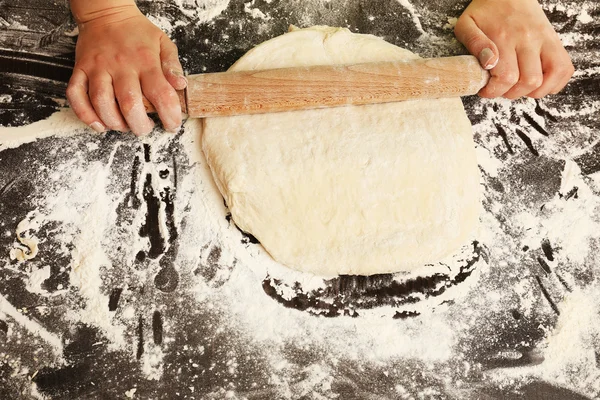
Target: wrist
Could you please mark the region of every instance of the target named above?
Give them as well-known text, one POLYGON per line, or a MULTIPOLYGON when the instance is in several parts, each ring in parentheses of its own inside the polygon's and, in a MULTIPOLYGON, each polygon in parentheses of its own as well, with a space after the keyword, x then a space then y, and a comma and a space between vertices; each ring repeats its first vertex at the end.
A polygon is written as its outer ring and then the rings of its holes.
POLYGON ((133 0, 71 0, 70 3, 72 13, 76 21, 80 28, 97 20, 104 20, 107 22, 115 22, 141 14, 133 0))

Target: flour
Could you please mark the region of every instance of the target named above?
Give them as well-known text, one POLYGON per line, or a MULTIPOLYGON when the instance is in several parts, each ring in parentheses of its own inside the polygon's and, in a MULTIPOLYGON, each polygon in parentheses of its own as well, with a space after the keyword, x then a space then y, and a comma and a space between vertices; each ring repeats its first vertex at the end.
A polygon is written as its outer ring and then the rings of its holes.
POLYGON ((50 346, 50 350, 54 353, 56 362, 62 363, 63 345, 60 337, 53 333, 47 330, 37 322, 28 318, 19 310, 18 310, 2 296, 0 296, 0 316, 7 316, 11 318, 29 333, 42 339, 47 344, 50 346))
MULTIPOLYGON (((227 211, 213 182, 199 145, 200 121, 191 119, 184 124, 184 134, 177 138, 191 169, 179 177, 175 209, 182 210, 193 205, 193 211, 178 215, 176 224, 183 227, 179 235, 180 250, 176 260, 185 276, 197 262, 208 263, 214 256, 210 246, 221 248, 215 273, 210 281, 192 279, 184 286, 194 300, 188 307, 216 308, 223 317, 222 324, 256 348, 268 348, 268 363, 273 381, 278 382, 279 392, 316 391, 330 393, 333 361, 302 367, 306 377, 295 384, 286 377, 297 373, 299 367, 279 352, 290 343, 319 347, 332 359, 344 359, 385 365, 398 358, 434 365, 451 365, 462 356, 457 347, 471 329, 469 319, 481 314, 499 312, 516 296, 518 309, 526 317, 540 307, 537 285, 523 279, 506 294, 491 277, 502 267, 501 279, 513 279, 512 265, 518 265, 520 248, 525 245, 535 249, 543 237, 559 250, 562 261, 546 261, 576 291, 554 298, 562 314, 555 328, 548 326, 546 340, 538 346, 549 362, 521 369, 488 371, 487 376, 499 383, 535 376, 581 390, 577 378, 566 373, 563 361, 586 369, 585 393, 593 393, 595 381, 590 355, 598 334, 590 323, 599 301, 587 288, 579 289, 571 273, 591 259, 591 244, 598 232, 598 201, 576 163, 567 160, 561 169, 560 186, 542 210, 523 204, 508 212, 513 203, 504 204, 487 196, 491 211, 482 215, 480 239, 484 244, 505 243, 504 247, 490 247, 490 271, 482 270, 478 289, 462 286, 454 301, 464 305, 459 318, 452 306, 432 312, 422 308, 424 317, 397 322, 366 313, 359 319, 323 319, 285 308, 262 293, 261 280, 270 273, 292 281, 298 280, 308 288, 319 288, 319 280, 289 270, 274 262, 260 246, 244 244, 242 234, 224 218, 227 211), (576 325, 578 352, 564 352, 559 345, 576 325), (494 214, 508 216, 517 239, 509 239, 494 214), (563 199, 575 186, 579 189, 577 202, 563 199), (580 302, 585 300, 586 318, 576 316, 580 302)), ((55 232, 74 245, 72 250, 64 249, 71 258, 71 289, 85 300, 85 310, 74 308, 66 314, 70 320, 85 322, 99 328, 114 349, 135 348, 126 331, 137 322, 135 306, 127 306, 115 315, 107 311, 108 294, 102 283, 118 251, 134 259, 136 249, 146 247, 142 239, 131 240, 125 249, 117 250, 114 241, 100 239, 114 236, 114 210, 125 194, 113 190, 114 157, 120 148, 117 144, 112 149, 106 163, 67 162, 65 167, 57 166, 58 176, 46 198, 41 198, 39 205, 25 220, 35 220, 35 228, 27 231, 33 235, 51 221, 60 223, 61 228, 55 232)), ((512 110, 535 115, 536 102, 512 103, 500 100, 481 102, 496 105, 497 111, 489 112, 489 118, 473 127, 478 136, 477 152, 481 170, 494 179, 505 179, 512 164, 496 157, 503 140, 490 132, 512 110)), ((88 141, 96 136, 78 125, 74 131, 80 135, 67 139, 73 132, 56 124, 57 115, 37 124, 38 139, 32 134, 18 135, 11 129, 11 147, 19 147, 18 137, 24 143, 56 137, 82 144, 93 153, 103 148, 88 141)), ((160 379, 164 372, 164 351, 146 340, 140 368, 147 380, 160 379)), ((60 354, 59 340, 39 326, 31 324, 19 311, 11 310, 8 315, 52 345, 56 353, 60 354)), ((156 132, 142 141, 152 146, 151 159, 159 160, 162 150, 173 144, 173 136, 156 132)), ((556 154, 552 146, 563 146, 558 136, 553 144, 532 135, 541 154, 556 154)), ((47 275, 47 267, 43 266, 27 279, 32 292, 38 292, 39 282, 47 275)), ((130 268, 123 279, 133 283, 148 280, 148 274, 130 268)), ((560 282, 553 277, 550 291, 560 293, 560 282)), ((518 357, 508 351, 497 355, 503 359, 518 357)), ((159 225, 163 236, 169 231, 163 219, 159 225)), ((415 393, 416 389, 399 385, 397 390, 415 393)), ((125 290, 121 297, 135 301, 133 294, 125 290)), ((133 219, 133 231, 144 222, 140 219, 133 219)), ((68 122, 68 112, 60 111, 58 115, 68 122)), ((513 147, 526 149, 511 137, 513 147)), ((157 171, 167 168, 166 164, 157 162, 157 171)), ((225 359, 231 369, 234 358, 225 359)), ((467 362, 469 372, 476 367, 467 362)), ((576 111, 564 109, 567 116, 576 111)), ((21 128, 26 134, 32 126, 21 128)), ((538 123, 548 129, 543 120, 538 123)), ((34 258, 23 263, 36 262, 34 258)))
MULTIPOLYGON (((168 35, 172 34, 175 28, 189 26, 190 24, 197 25, 209 22, 220 15, 226 9, 229 4, 230 0, 172 0, 170 5, 177 9, 177 11, 181 13, 183 18, 174 21, 166 16, 153 13, 146 13, 145 15, 152 23, 158 27, 168 35)), ((255 11, 260 13, 259 9, 255 11)))
POLYGON ((199 24, 211 20, 223 12, 229 4, 229 0, 172 0, 186 16, 194 19, 199 24))
POLYGON ((81 122, 71 110, 67 108, 62 108, 45 120, 35 122, 24 127, 4 127, 0 129, 0 151, 11 148, 17 147, 23 144, 44 138, 54 136, 59 137, 70 136, 79 134, 90 131, 85 124, 81 122))
MULTIPOLYGON (((161 384, 174 376, 181 377, 181 396, 223 399, 262 397, 291 399, 299 397, 330 399, 346 386, 362 394, 387 398, 443 398, 451 392, 455 398, 476 398, 471 388, 486 385, 508 391, 539 380, 594 398, 600 397, 600 378, 598 370, 600 299, 598 293, 600 269, 600 173, 585 168, 600 140, 590 121, 600 113, 600 101, 591 95, 578 102, 567 96, 555 99, 510 101, 465 99, 473 123, 485 208, 477 238, 487 248, 488 267, 477 270, 480 275, 448 294, 448 302, 435 309, 424 301, 419 303, 420 317, 393 321, 384 307, 355 317, 321 318, 283 306, 266 295, 261 284, 267 275, 299 283, 308 290, 320 288, 322 278, 294 272, 274 262, 260 245, 250 243, 226 217, 227 213, 200 148, 201 120, 187 120, 182 135, 172 136, 158 130, 139 141, 128 135, 98 136, 78 120, 70 110, 63 108, 47 119, 21 128, 0 128, 0 160, 5 150, 35 148, 40 159, 18 172, 38 186, 32 198, 22 200, 31 207, 0 228, 9 244, 0 250, 2 271, 23 281, 23 289, 39 300, 35 307, 15 306, 19 298, 0 296, 0 320, 7 322, 6 347, 28 344, 39 349, 39 363, 25 359, 25 355, 6 352, 0 358, 15 369, 15 377, 35 380, 38 367, 62 365, 70 329, 83 323, 99 331, 99 341, 130 362, 127 373, 141 377, 122 388, 121 397, 144 398, 144 381, 161 384), (176 245, 165 240, 164 251, 172 251, 180 282, 175 292, 166 293, 155 288, 155 276, 161 270, 160 259, 136 262, 137 253, 150 251, 150 238, 138 235, 150 209, 144 203, 134 214, 131 193, 164 195, 167 189, 173 195, 173 222, 178 234, 176 245), (159 309, 164 315, 163 344, 153 343, 152 313, 159 309), (152 176, 148 186, 142 178, 130 184, 132 158, 140 158, 139 177, 152 176), (53 289, 48 288, 58 263, 49 254, 57 258, 67 278, 53 289), (113 288, 123 289, 115 311, 108 310, 113 288), (143 341, 138 359, 141 318, 143 341), (143 145, 147 145, 149 161, 145 163, 143 145), (169 178, 161 178, 162 171, 169 171, 169 178), (261 371, 249 377, 251 368, 261 371), (47 324, 49 314, 57 321, 47 324)), ((176 1, 177 5, 192 22, 207 22, 224 12, 229 1, 176 1)), ((563 15, 580 27, 593 24, 593 1, 545 5, 546 9, 563 15)), ((422 38, 434 37, 416 4, 399 1, 422 38)), ((158 206, 157 236, 168 239, 171 225, 165 201, 158 206)), ((565 43, 581 47, 596 40, 586 33, 568 31, 561 34, 565 43)), ((245 3, 243 13, 260 21, 270 17, 262 3, 245 3)), ((575 80, 593 79, 599 68, 588 62, 576 71, 575 80)), ((152 21, 169 33, 180 24, 156 16, 152 21)), ((28 394, 42 400, 46 394, 33 385, 28 394)), ((113 388, 112 380, 94 382, 113 388)), ((456 23, 450 17, 446 32, 456 23)))
POLYGON ((35 212, 32 212, 23 220, 18 224, 15 232, 17 241, 13 246, 13 247, 10 251, 10 258, 14 260, 23 261, 32 259, 37 255, 39 239, 34 235, 29 232, 34 231, 39 227, 39 223, 36 219, 35 212))
POLYGON ((31 272, 28 279, 27 286, 27 290, 32 293, 43 293, 46 291, 42 287, 43 282, 50 278, 51 274, 51 270, 49 264, 31 272))
POLYGON ((164 16, 151 14, 146 14, 145 16, 155 25, 168 35, 170 35, 173 31, 175 27, 174 24, 172 24, 170 20, 164 16))
POLYGON ((254 4, 254 0, 252 1, 244 4, 244 11, 249 14, 254 18, 258 18, 262 19, 266 21, 272 19, 259 9, 257 8, 251 8, 254 4))
POLYGON ((101 269, 111 267, 111 263, 102 247, 102 237, 104 237, 109 223, 117 218, 111 205, 113 201, 106 192, 111 165, 118 147, 114 147, 107 166, 91 164, 90 169, 91 173, 86 177, 91 186, 86 188, 95 196, 87 198, 92 201, 84 210, 79 223, 79 231, 74 238, 72 256, 70 282, 87 301, 85 309, 81 311, 79 318, 82 322, 100 327, 115 346, 124 346, 122 327, 114 323, 107 307, 108 297, 101 289, 101 269))
POLYGON ((419 14, 413 5, 410 1, 411 0, 397 0, 408 12, 416 28, 421 34, 422 35, 426 37, 430 35, 423 29, 420 19, 420 15, 419 14))
POLYGON ((583 9, 579 15, 577 16, 577 20, 583 24, 587 24, 592 22, 594 21, 592 17, 589 15, 586 9, 583 9))

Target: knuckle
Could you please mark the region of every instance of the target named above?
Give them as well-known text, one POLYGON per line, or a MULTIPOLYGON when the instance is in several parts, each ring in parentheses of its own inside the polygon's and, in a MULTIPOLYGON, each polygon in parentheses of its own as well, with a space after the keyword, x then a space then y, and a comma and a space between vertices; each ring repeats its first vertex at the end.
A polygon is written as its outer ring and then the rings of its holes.
POLYGON ((91 100, 93 104, 98 104, 102 105, 107 103, 112 100, 112 95, 105 89, 99 88, 90 92, 90 100, 91 100))
POLYGON ((173 60, 178 60, 178 58, 179 54, 177 46, 172 42, 170 40, 169 42, 166 46, 166 48, 169 53, 170 58, 175 59, 173 60))
POLYGON ((94 120, 95 118, 95 113, 94 109, 89 106, 80 103, 75 106, 72 105, 72 109, 76 116, 82 121, 88 124, 94 120))
POLYGON ((466 37, 464 45, 469 49, 475 49, 481 47, 480 44, 482 43, 482 39, 478 36, 477 35, 474 35, 466 37))
POLYGON ((74 84, 70 83, 67 87, 65 92, 67 99, 71 102, 76 99, 78 92, 77 94, 77 89, 74 84))
MULTIPOLYGON (((538 35, 538 33, 534 31, 529 27, 520 25, 522 26, 517 27, 511 32, 511 36, 514 36, 518 37, 520 42, 523 43, 530 43, 536 40, 538 35)), ((508 31, 507 34, 508 36, 508 31)))
POLYGON ((114 59, 117 64, 122 65, 127 65, 131 63, 131 57, 129 53, 124 53, 120 52, 120 53, 115 54, 114 59))
POLYGON ((469 18, 464 14, 459 17, 455 25, 454 30, 456 32, 460 34, 462 32, 466 30, 466 18, 469 18))
POLYGON ((155 85, 148 89, 144 92, 145 96, 150 100, 161 102, 167 102, 174 98, 174 91, 169 85, 165 84, 155 85))
POLYGON ((488 84, 489 85, 480 90, 480 92, 478 93, 480 97, 485 98, 492 98, 497 97, 496 93, 495 92, 495 87, 492 86, 488 84))
POLYGON ((87 62, 84 62, 84 65, 89 65, 89 64, 97 66, 104 66, 108 64, 108 60, 107 56, 103 53, 97 53, 90 57, 87 62))
POLYGON ((156 53, 147 48, 143 47, 145 48, 139 48, 136 52, 136 59, 140 61, 138 62, 142 65, 149 66, 147 65, 152 65, 156 62, 157 58, 156 53))
POLYGON ((501 84, 506 85, 514 85, 518 82, 519 78, 518 74, 514 72, 510 71, 502 74, 498 76, 498 80, 501 84))
POLYGON ((128 95, 124 95, 118 99, 119 105, 124 114, 130 114, 131 112, 136 106, 138 102, 135 96, 127 94, 128 95))
POLYGON ((543 82, 543 76, 541 75, 536 74, 534 75, 530 75, 523 77, 520 79, 520 83, 524 86, 528 88, 537 88, 541 86, 543 82))
POLYGON ((496 43, 508 43, 510 38, 518 34, 514 31, 510 31, 504 27, 499 29, 495 32, 494 37, 496 43))
POLYGON ((175 44, 169 37, 164 34, 163 33, 160 37, 160 42, 162 47, 167 50, 171 52, 174 52, 174 54, 177 54, 178 50, 177 46, 175 44))
POLYGON ((92 119, 88 117, 88 113, 85 112, 79 109, 74 109, 74 112, 78 119, 85 123, 89 125, 89 120, 92 119))
POLYGON ((574 74, 575 70, 573 64, 569 61, 567 62, 560 62, 552 66, 550 69, 551 74, 557 77, 564 78, 569 78, 574 74))
POLYGON ((143 92, 146 98, 147 98, 153 102, 161 98, 161 90, 155 87, 151 88, 147 89, 143 92))
POLYGON ((572 77, 575 71, 575 69, 572 63, 570 61, 566 66, 564 71, 562 75, 569 78, 572 77))
POLYGON ((105 62, 101 61, 102 62, 96 62, 96 61, 93 57, 91 58, 86 58, 86 59, 76 62, 76 65, 74 66, 74 70, 78 69, 79 70, 83 72, 84 74, 88 75, 94 70, 97 65, 101 65, 99 66, 105 65, 105 62))

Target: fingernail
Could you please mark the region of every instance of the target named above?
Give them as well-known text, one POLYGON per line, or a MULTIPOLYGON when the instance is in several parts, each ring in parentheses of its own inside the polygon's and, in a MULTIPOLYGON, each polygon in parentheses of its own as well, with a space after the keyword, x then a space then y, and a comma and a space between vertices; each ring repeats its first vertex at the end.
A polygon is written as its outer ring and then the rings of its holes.
POLYGON ((187 81, 183 72, 183 71, 176 69, 170 69, 171 73, 176 76, 185 79, 187 81))
POLYGON ((175 127, 177 128, 165 128, 166 132, 173 134, 175 134, 179 132, 180 128, 180 126, 175 127))
POLYGON ((92 129, 98 133, 103 133, 105 130, 105 128, 100 122, 96 121, 92 123, 91 122, 90 126, 92 129))
POLYGON ((187 84, 187 80, 185 76, 181 70, 175 69, 171 69, 170 72, 174 75, 180 78, 183 78, 187 84))
POLYGON ((492 63, 492 61, 495 57, 493 51, 489 48, 484 48, 480 53, 478 57, 480 63, 484 69, 490 69, 494 68, 497 63, 497 59, 496 62, 492 63))

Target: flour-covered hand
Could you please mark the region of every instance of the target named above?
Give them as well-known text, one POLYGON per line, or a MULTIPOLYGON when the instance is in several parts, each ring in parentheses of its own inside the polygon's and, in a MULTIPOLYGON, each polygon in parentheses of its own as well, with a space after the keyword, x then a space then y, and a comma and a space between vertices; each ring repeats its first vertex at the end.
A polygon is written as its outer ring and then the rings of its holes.
POLYGON ((478 57, 482 66, 490 70, 491 78, 489 82, 479 93, 482 97, 492 98, 502 96, 510 99, 514 99, 525 96, 536 98, 540 98, 548 94, 558 93, 567 83, 573 74, 574 69, 569 56, 537 0, 473 0, 458 20, 455 29, 456 38, 474 55, 478 57))
POLYGON ((185 88, 187 84, 179 60, 176 46, 159 28, 154 25, 141 13, 132 0, 110 0, 90 2, 86 0, 71 0, 71 8, 80 28, 76 49, 76 62, 67 90, 67 98, 77 116, 96 131, 101 132, 107 129, 125 131, 129 129, 138 135, 148 134, 155 124, 147 115, 142 100, 142 94, 154 105, 165 129, 169 131, 176 131, 181 124, 181 111, 179 99, 176 91, 185 88))

